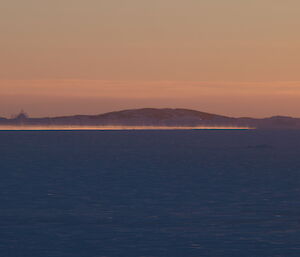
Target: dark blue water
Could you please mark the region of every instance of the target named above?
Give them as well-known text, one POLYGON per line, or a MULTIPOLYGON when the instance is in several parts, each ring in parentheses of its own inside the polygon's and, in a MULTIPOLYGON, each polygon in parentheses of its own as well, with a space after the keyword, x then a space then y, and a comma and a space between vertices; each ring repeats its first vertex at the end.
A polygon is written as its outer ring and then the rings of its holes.
POLYGON ((153 257, 218 256, 239 257, 300 256, 300 131, 214 131, 205 131, 58 131, 22 132, 0 132, 0 257, 99 257, 103 256, 134 257, 153 257))

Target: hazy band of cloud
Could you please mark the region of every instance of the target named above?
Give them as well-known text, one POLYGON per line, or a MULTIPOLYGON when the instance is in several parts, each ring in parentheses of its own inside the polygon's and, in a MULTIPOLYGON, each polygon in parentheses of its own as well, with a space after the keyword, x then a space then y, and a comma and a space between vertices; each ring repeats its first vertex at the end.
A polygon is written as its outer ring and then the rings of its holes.
POLYGON ((248 82, 196 81, 117 81, 95 80, 77 80, 0 80, 0 93, 5 94, 47 95, 60 96, 68 95, 69 96, 86 96, 95 97, 99 96, 124 97, 143 97, 147 98, 152 96, 159 97, 169 97, 188 96, 193 97, 198 94, 208 93, 221 94, 235 93, 272 94, 300 94, 300 81, 268 82, 248 82))

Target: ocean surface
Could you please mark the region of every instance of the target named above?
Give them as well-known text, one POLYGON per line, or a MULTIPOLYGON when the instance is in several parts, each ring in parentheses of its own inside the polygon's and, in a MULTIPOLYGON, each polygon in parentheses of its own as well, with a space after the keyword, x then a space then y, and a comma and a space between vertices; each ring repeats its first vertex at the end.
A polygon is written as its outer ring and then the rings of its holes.
POLYGON ((169 257, 274 257, 300 257, 300 131, 213 130, 191 130, 187 131, 0 131, 0 256, 7 257, 169 257))

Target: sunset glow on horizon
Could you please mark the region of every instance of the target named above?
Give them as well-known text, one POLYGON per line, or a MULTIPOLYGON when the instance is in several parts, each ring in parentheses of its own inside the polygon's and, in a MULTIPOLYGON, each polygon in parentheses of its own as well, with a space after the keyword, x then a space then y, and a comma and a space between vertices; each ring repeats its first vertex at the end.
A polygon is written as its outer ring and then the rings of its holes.
POLYGON ((57 131, 105 131, 126 130, 246 130, 255 129, 255 128, 239 126, 0 126, 0 131, 57 131))
POLYGON ((97 114, 124 109, 130 109, 150 107, 157 108, 184 108, 236 117, 246 116, 263 117, 275 115, 287 115, 300 117, 299 105, 300 91, 299 82, 285 82, 263 83, 253 82, 249 83, 241 82, 213 82, 171 81, 111 81, 89 80, 0 80, 0 116, 9 116, 19 113, 22 108, 32 117, 57 116, 77 114, 97 114))
POLYGON ((55 116, 79 114, 98 114, 117 110, 149 107, 158 108, 185 108, 234 117, 248 116, 255 117, 266 117, 277 115, 300 117, 300 35, 298 31, 300 24, 300 2, 295 0, 286 1, 268 0, 241 1, 235 0, 220 1, 210 0, 199 1, 163 0, 144 1, 138 0, 122 1, 90 0, 84 1, 76 0, 46 1, 30 0, 21 2, 14 0, 0 2, 1 30, 0 53, 0 117, 9 117, 23 109, 33 117, 55 116))

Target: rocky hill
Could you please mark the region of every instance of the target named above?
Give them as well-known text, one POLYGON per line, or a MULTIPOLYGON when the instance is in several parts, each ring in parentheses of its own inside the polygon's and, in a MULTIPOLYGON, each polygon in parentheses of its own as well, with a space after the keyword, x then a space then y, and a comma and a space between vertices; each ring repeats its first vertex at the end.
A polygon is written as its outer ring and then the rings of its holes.
POLYGON ((112 112, 96 115, 81 115, 57 117, 35 118, 31 118, 23 113, 11 119, 0 118, 0 125, 9 125, 18 126, 22 125, 51 126, 63 125, 66 126, 180 126, 247 126, 259 129, 300 129, 300 119, 298 118, 276 116, 262 119, 248 118, 238 118, 230 117, 187 109, 177 109, 165 108, 163 109, 147 108, 135 109, 112 112))

